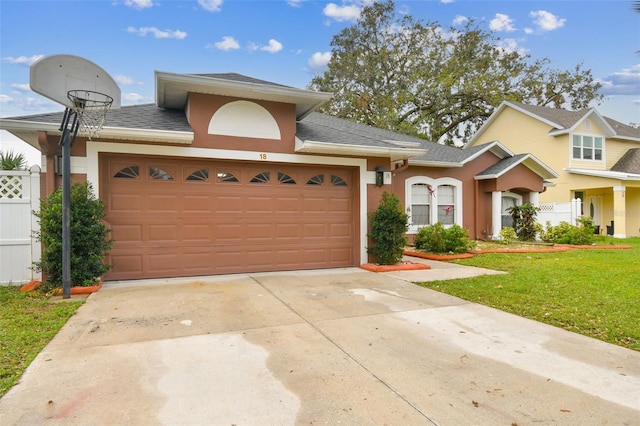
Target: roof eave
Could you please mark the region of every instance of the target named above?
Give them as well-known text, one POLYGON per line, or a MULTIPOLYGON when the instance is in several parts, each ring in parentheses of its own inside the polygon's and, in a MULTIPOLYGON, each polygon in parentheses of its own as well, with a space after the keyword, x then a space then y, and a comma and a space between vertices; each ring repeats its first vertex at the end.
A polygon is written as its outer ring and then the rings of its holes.
MULTIPOLYGON (((105 126, 100 132, 99 136, 94 138, 144 141, 148 141, 179 144, 186 144, 190 145, 194 139, 194 132, 156 130, 137 129, 105 126)), ((55 135, 61 135, 60 124, 27 121, 23 120, 0 119, 0 129, 6 130, 15 135, 36 148, 40 149, 37 142, 37 132, 42 131, 55 135)))
POLYGON ((308 140, 302 140, 296 136, 295 151, 301 153, 326 154, 334 154, 364 157, 389 157, 392 161, 397 160, 403 160, 418 156, 425 155, 427 151, 426 149, 398 148, 343 144, 330 142, 324 142, 308 140))
POLYGON ((189 92, 271 101, 296 104, 296 118, 300 120, 333 97, 332 93, 315 91, 279 86, 237 81, 189 74, 180 74, 155 71, 156 95, 156 103, 159 107, 175 109, 181 109, 185 107, 189 92))
POLYGON ((459 168, 463 167, 463 164, 455 162, 433 161, 423 161, 414 159, 410 159, 408 163, 412 166, 425 167, 452 168, 459 168))
POLYGON ((583 169, 565 168, 564 171, 570 173, 583 175, 597 177, 613 179, 621 180, 626 181, 640 181, 640 174, 621 172, 606 170, 591 170, 583 169))

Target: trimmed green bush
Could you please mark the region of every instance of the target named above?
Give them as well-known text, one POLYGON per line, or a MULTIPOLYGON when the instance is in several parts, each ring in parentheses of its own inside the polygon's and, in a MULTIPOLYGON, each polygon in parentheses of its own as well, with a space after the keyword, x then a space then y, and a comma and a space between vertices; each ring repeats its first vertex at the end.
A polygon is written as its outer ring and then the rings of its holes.
MULTIPOLYGON (((112 265, 105 264, 104 260, 113 243, 107 236, 110 231, 102 220, 105 215, 103 202, 95 197, 91 185, 87 182, 82 183, 72 183, 70 196, 71 200, 70 218, 71 226, 70 232, 71 242, 71 286, 84 286, 93 285, 97 279, 110 269, 112 265)), ((37 239, 43 243, 41 260, 33 264, 35 270, 44 272, 46 276, 46 288, 62 287, 62 191, 59 187, 46 198, 41 200, 40 211, 33 213, 39 218, 40 230, 36 234, 37 239)))
POLYGON ((405 234, 408 228, 408 216, 405 212, 397 196, 391 193, 384 192, 379 206, 370 218, 371 231, 366 235, 374 242, 372 246, 367 248, 367 252, 375 257, 378 263, 382 265, 392 265, 398 263, 402 258, 406 244, 405 234))
POLYGON ((508 244, 516 240, 518 238, 514 229, 510 227, 505 227, 501 229, 499 234, 501 238, 501 242, 508 244))
POLYGON ((574 226, 566 222, 561 222, 559 225, 553 226, 547 221, 545 230, 540 233, 540 239, 545 242, 562 244, 583 245, 592 245, 595 241, 595 227, 591 218, 583 216, 583 217, 577 219, 578 225, 574 226))
POLYGON ((457 224, 446 228, 439 222, 436 224, 421 228, 416 235, 414 242, 416 248, 428 252, 441 254, 448 253, 462 253, 474 247, 473 242, 469 240, 468 232, 457 224))

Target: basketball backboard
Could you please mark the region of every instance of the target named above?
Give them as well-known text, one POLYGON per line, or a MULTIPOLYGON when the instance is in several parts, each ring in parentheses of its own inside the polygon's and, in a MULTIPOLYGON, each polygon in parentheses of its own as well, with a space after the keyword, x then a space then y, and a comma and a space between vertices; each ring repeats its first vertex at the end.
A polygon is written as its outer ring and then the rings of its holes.
POLYGON ((73 107, 72 103, 68 96, 68 92, 74 90, 98 92, 114 98, 110 109, 120 108, 121 101, 120 88, 110 75, 99 66, 88 60, 74 55, 60 54, 45 57, 35 62, 30 69, 30 86, 33 91, 67 107, 73 107))

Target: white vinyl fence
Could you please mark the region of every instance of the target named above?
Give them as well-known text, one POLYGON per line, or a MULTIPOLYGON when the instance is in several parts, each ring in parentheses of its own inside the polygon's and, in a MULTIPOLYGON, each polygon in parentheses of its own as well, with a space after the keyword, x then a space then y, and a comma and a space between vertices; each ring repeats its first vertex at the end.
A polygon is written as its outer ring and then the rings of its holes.
POLYGON ((37 219, 31 212, 39 210, 40 190, 40 166, 34 166, 28 171, 0 171, 0 285, 26 283, 34 279, 41 279, 41 273, 37 273, 31 269, 32 262, 40 260, 41 250, 40 243, 35 240, 34 233, 39 227, 37 219))
POLYGON ((580 212, 582 211, 582 200, 578 198, 579 199, 574 199, 568 203, 540 203, 539 206, 540 210, 536 216, 537 222, 545 226, 548 220, 551 224, 551 225, 556 226, 562 222, 568 222, 569 224, 576 225, 576 220, 581 216, 580 212))

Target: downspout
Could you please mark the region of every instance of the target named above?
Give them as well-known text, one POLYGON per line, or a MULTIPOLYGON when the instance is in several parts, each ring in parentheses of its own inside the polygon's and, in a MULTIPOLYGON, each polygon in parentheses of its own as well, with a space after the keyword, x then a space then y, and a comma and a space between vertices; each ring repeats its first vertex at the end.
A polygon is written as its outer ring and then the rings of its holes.
POLYGON ((398 166, 397 164, 396 167, 393 171, 394 173, 399 172, 401 172, 405 170, 409 167, 409 164, 408 159, 404 159, 402 165, 398 166))

